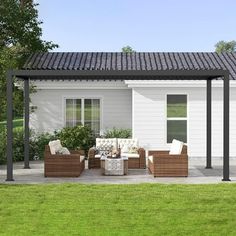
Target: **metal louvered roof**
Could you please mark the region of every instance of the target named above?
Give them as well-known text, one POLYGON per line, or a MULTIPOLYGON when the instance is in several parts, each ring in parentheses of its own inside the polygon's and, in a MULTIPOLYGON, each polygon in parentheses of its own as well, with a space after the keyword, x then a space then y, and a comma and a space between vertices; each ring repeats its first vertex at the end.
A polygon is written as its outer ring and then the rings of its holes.
POLYGON ((208 70, 221 69, 228 70, 230 74, 230 79, 236 79, 236 53, 223 53, 219 54, 214 52, 207 52, 175 53, 163 52, 165 53, 157 52, 136 52, 132 53, 112 52, 50 52, 46 53, 36 53, 31 55, 27 60, 23 68, 25 70, 78 70, 82 71, 91 70, 124 71, 145 71, 168 70, 208 70))

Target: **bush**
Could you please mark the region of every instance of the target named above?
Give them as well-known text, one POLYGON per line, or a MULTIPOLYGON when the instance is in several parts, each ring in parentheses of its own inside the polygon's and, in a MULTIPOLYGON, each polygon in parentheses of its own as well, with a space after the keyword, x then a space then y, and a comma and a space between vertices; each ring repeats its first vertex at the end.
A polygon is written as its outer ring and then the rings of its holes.
MULTIPOLYGON (((14 136, 13 143, 13 161, 23 161, 24 159, 24 130, 21 128, 14 128, 13 131, 13 138, 14 136)), ((5 127, 4 127, 0 129, 0 164, 5 164, 6 162, 6 148, 7 140, 6 142, 7 136, 7 131, 5 127)), ((30 142, 30 160, 33 160, 34 158, 34 154, 33 156, 34 150, 31 149, 34 147, 34 143, 31 139, 30 142)))
MULTIPOLYGON (((44 155, 45 146, 51 141, 57 139, 61 139, 62 145, 70 149, 83 149, 87 153, 88 149, 95 144, 95 138, 89 126, 77 126, 75 127, 70 127, 64 128, 60 131, 52 133, 54 134, 46 133, 36 134, 32 131, 30 131, 30 160, 39 159, 43 159, 44 155)), ((14 140, 13 141, 13 161, 24 161, 24 130, 16 128, 13 131, 14 140)), ((7 132, 5 127, 0 127, 0 164, 6 164, 6 142, 7 132)))
POLYGON ((64 128, 60 131, 57 133, 57 137, 61 140, 62 145, 68 148, 69 149, 82 149, 86 151, 87 152, 91 146, 92 147, 95 143, 95 138, 92 131, 90 127, 86 126, 77 126, 73 127, 68 127, 64 128))
POLYGON ((57 139, 57 137, 56 133, 52 134, 45 132, 47 133, 36 134, 32 135, 33 137, 31 139, 30 156, 31 156, 35 159, 43 159, 44 157, 45 144, 46 145, 48 145, 49 141, 51 141, 57 139))
POLYGON ((6 161, 6 129, 4 127, 0 127, 0 164, 4 164, 6 161))
POLYGON ((132 130, 130 129, 114 128, 110 130, 107 130, 104 135, 105 138, 131 138, 132 136, 132 130))

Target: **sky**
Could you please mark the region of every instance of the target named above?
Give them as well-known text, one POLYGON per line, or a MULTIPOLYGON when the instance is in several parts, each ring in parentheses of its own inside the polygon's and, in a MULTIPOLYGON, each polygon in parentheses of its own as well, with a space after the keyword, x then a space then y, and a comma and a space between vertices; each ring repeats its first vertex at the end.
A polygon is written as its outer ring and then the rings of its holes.
POLYGON ((95 52, 99 51, 110 52, 120 51, 123 46, 129 45, 135 50, 141 52, 147 51, 160 52, 191 52, 198 51, 202 52, 215 50, 214 46, 218 41, 223 40, 227 41, 236 40, 236 0, 65 0, 39 0, 35 1, 40 4, 37 8, 39 11, 39 19, 43 21, 43 39, 59 44, 60 47, 53 51, 72 51, 95 52))

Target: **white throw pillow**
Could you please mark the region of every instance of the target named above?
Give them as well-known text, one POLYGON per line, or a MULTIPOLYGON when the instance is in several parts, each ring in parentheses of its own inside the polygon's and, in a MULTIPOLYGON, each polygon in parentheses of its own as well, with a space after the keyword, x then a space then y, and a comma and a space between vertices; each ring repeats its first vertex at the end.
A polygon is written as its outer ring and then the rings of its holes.
POLYGON ((178 155, 181 154, 183 146, 184 143, 175 139, 173 139, 170 150, 169 154, 172 155, 170 154, 174 155, 178 155))

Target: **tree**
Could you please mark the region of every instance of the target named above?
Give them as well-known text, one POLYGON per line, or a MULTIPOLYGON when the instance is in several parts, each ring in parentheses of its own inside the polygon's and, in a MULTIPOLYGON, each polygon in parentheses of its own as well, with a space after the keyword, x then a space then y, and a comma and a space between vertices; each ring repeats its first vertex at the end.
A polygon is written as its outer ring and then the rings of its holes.
POLYGON ((130 46, 128 45, 123 47, 122 48, 122 52, 127 53, 135 52, 135 50, 132 50, 134 49, 130 46))
MULTIPOLYGON (((41 39, 42 31, 41 27, 42 22, 38 20, 38 12, 36 8, 38 4, 34 4, 32 0, 1 0, 0 3, 0 120, 4 120, 6 117, 6 72, 9 68, 13 69, 17 69, 21 68, 25 59, 30 53, 37 52, 44 52, 52 49, 58 46, 52 42, 45 41, 41 39)), ((22 91, 16 87, 14 87, 14 109, 15 115, 22 115, 23 111, 22 91)))
POLYGON ((218 53, 227 52, 235 52, 236 50, 236 41, 232 40, 233 41, 227 41, 229 42, 225 41, 222 40, 218 42, 215 46, 216 49, 214 50, 218 53))

